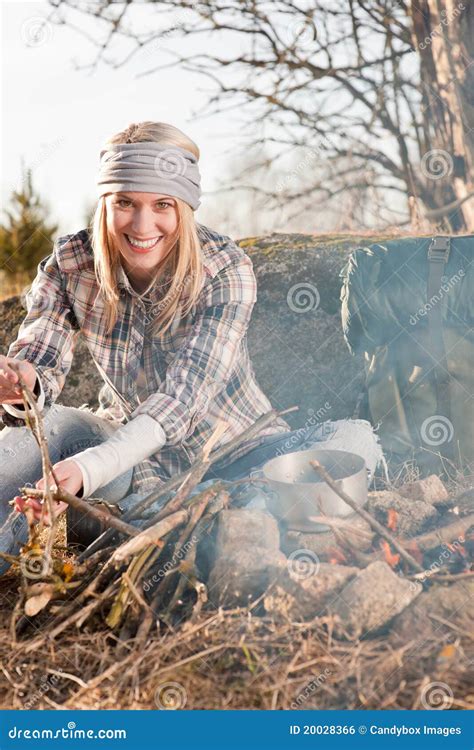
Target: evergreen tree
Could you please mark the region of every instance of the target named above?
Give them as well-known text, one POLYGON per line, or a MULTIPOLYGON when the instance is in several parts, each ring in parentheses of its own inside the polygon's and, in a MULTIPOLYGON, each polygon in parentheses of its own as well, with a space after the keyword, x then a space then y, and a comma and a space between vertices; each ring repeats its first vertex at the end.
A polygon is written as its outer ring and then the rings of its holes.
POLYGON ((26 276, 31 279, 35 276, 37 265, 41 260, 52 252, 53 241, 59 225, 49 223, 48 210, 33 187, 31 169, 23 170, 23 178, 21 190, 12 192, 11 203, 11 210, 4 209, 7 219, 6 223, 0 225, 0 270, 5 276, 6 280, 12 280, 21 276, 26 276))

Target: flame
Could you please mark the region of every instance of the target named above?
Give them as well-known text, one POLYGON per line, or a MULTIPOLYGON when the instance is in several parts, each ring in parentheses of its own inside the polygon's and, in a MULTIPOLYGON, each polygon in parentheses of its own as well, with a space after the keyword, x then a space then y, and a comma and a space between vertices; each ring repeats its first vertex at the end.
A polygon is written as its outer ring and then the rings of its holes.
POLYGON ((388 529, 392 531, 396 531, 398 519, 398 513, 393 508, 389 508, 388 512, 387 525, 388 529))
POLYGON ((347 562, 347 559, 343 552, 339 549, 333 549, 331 550, 331 554, 329 558, 329 563, 334 564, 342 564, 347 562))
POLYGON ((381 540, 381 546, 384 552, 385 558, 387 563, 393 568, 399 563, 400 559, 400 554, 396 553, 396 554, 392 553, 389 543, 385 540, 381 540))

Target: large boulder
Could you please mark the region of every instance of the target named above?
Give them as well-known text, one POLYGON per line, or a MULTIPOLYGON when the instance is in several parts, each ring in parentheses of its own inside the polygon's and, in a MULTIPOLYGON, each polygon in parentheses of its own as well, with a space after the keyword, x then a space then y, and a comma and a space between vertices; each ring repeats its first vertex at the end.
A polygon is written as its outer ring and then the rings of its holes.
MULTIPOLYGON (((258 283, 258 297, 248 334, 249 349, 259 383, 275 408, 281 409, 297 405, 300 411, 288 415, 287 419, 293 430, 309 422, 347 418, 352 416, 363 379, 363 358, 351 356, 343 338, 340 319, 340 273, 351 251, 361 244, 379 241, 381 237, 363 238, 355 236, 322 236, 290 234, 272 234, 264 237, 241 239, 239 243, 252 259, 258 283)), ((72 368, 58 402, 75 407, 87 403, 93 408, 98 406, 97 395, 102 382, 83 342, 79 336, 72 368)), ((6 353, 9 345, 15 338, 25 311, 17 295, 0 303, 2 325, 0 332, 0 353, 6 353)))

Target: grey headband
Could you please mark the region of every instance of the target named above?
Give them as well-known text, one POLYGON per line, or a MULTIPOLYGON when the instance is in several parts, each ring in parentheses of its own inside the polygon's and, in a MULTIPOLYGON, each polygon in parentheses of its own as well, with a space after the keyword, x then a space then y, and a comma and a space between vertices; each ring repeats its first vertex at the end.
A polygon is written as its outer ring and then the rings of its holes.
POLYGON ((196 157, 189 151, 177 146, 168 146, 153 142, 135 142, 137 143, 111 144, 100 152, 100 166, 97 181, 99 197, 111 192, 133 191, 159 193, 180 198, 196 210, 200 204, 200 175, 196 157))

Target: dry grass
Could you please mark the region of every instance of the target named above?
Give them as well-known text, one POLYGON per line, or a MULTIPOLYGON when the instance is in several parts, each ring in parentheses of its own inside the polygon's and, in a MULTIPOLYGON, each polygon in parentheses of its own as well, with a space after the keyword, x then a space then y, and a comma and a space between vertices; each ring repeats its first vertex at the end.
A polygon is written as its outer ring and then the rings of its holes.
POLYGON ((251 609, 204 611, 172 630, 154 631, 146 643, 137 650, 134 640, 121 640, 105 626, 99 616, 81 631, 71 627, 54 640, 28 652, 28 644, 39 626, 43 632, 49 626, 43 616, 41 625, 30 627, 16 643, 12 643, 9 628, 10 616, 17 598, 18 576, 11 572, 0 581, 1 618, 0 627, 0 668, 4 675, 0 683, 0 708, 155 709, 158 701, 176 700, 188 709, 281 709, 300 708, 405 709, 420 708, 425 685, 434 681, 446 683, 454 694, 452 708, 474 707, 474 697, 467 667, 472 661, 472 628, 461 612, 446 624, 427 630, 427 634, 413 633, 413 642, 399 643, 395 634, 353 643, 334 639, 331 618, 320 618, 308 623, 291 622, 283 605, 280 613, 272 617, 255 615, 258 604, 251 609), (178 683, 169 689, 168 682, 178 683))

